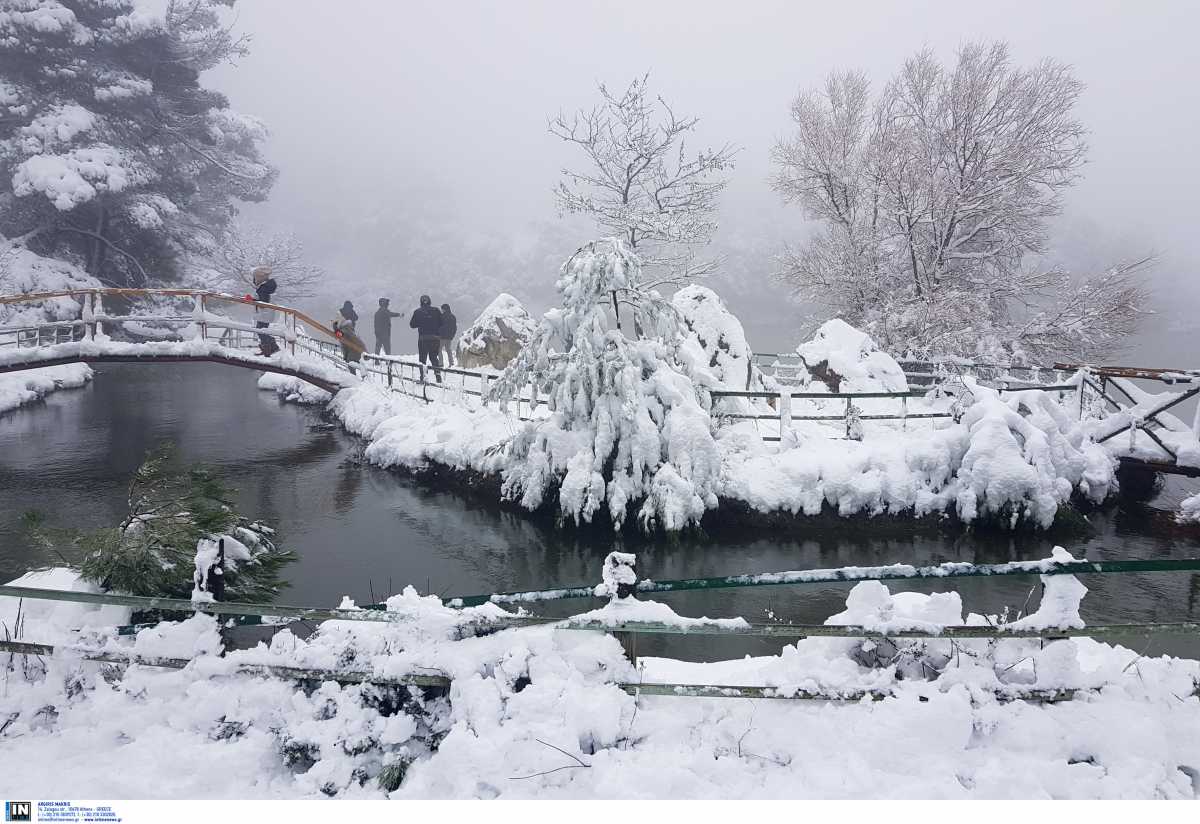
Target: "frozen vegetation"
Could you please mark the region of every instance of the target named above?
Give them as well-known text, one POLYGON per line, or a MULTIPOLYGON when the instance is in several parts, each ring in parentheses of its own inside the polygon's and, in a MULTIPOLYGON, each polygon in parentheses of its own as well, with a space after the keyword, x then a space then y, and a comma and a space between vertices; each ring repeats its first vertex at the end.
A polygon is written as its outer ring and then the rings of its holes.
MULTIPOLYGON (((270 643, 221 655, 217 621, 206 614, 144 628, 131 638, 114 634, 129 617, 123 608, 0 598, 0 626, 24 640, 135 656, 194 659, 183 669, 93 664, 68 651, 36 657, 14 656, 0 700, 0 761, 6 780, 34 796, 150 797, 537 798, 878 797, 975 798, 1194 798, 1200 795, 1200 663, 1141 654, 1084 638, 1057 641, 813 638, 783 646, 779 654, 704 664, 645 657, 635 668, 611 635, 543 626, 482 633, 487 624, 508 614, 493 604, 457 611, 409 587, 386 601, 392 622, 328 621, 306 640, 282 629, 270 643), (618 682, 758 686, 780 698, 818 693, 831 700, 745 700, 626 694, 618 682), (438 673, 453 679, 446 693, 385 684, 345 683, 345 678, 393 679, 438 673), (250 669, 262 665, 324 669, 344 678, 301 684, 250 669), (1067 690, 1074 698, 1056 703, 1020 700, 1067 690)), ((848 591, 845 609, 825 622, 887 630, 1007 623, 1013 627, 1082 627, 1078 606, 1087 589, 1072 576, 1044 576, 1041 603, 1029 616, 985 616, 966 611, 957 592, 893 593, 880 582, 864 581, 848 591)), ((590 620, 739 625, 742 619, 685 619, 660 602, 615 598, 606 607, 578 616, 590 620)), ((94 591, 68 570, 32 572, 13 584, 94 591)), ((610 596, 628 567, 618 561, 597 590, 610 596)))

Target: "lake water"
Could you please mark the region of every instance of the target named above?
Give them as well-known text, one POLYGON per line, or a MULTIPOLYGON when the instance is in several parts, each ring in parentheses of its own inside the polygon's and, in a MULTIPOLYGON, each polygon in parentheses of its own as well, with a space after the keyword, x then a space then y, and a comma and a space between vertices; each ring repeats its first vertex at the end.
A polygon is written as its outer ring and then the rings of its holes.
MULTIPOLYGON (((1047 557, 1054 543, 1034 535, 918 535, 884 539, 842 529, 814 528, 810 537, 779 539, 763 533, 736 538, 620 541, 601 531, 563 531, 458 493, 425 489, 420 483, 361 463, 357 439, 322 427, 320 410, 297 408, 255 388, 256 373, 214 365, 104 365, 88 388, 52 394, 46 401, 0 417, 0 582, 54 561, 31 544, 21 525, 22 513, 36 508, 54 525, 76 527, 111 525, 123 518, 128 481, 148 449, 163 441, 174 441, 184 459, 214 466, 234 489, 241 513, 276 526, 279 542, 300 556, 286 571, 291 585, 278 600, 292 604, 334 607, 344 594, 366 603, 409 584, 424 592, 457 595, 595 583, 605 554, 615 548, 638 553, 639 576, 663 579, 894 562, 935 563, 946 561, 996 562, 1047 557)), ((1074 554, 1092 559, 1200 557, 1200 529, 1175 525, 1170 513, 1197 482, 1172 480, 1151 504, 1128 504, 1094 517, 1094 536, 1062 541, 1074 554)), ((1086 576, 1085 618, 1093 623, 1200 620, 1200 574, 1161 574, 1086 576)), ((741 616, 756 623, 774 618, 816 624, 843 608, 847 584, 680 593, 659 597, 684 615, 741 616)), ((639 642, 641 652, 701 660, 777 651, 780 643, 747 639, 670 638, 639 642)), ((979 612, 1022 607, 1037 579, 1025 576, 954 580, 968 610, 979 612)), ((1199 639, 1123 639, 1141 652, 1200 655, 1199 639)), ((596 602, 576 600, 538 609, 553 616, 594 607, 596 602)), ((890 582, 890 588, 932 591, 945 585, 890 582)))

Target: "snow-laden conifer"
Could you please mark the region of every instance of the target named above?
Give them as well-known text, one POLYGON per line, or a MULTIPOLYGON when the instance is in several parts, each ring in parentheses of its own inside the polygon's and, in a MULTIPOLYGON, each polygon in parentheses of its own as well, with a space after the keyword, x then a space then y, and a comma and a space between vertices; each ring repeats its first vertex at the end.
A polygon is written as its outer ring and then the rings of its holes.
POLYGON ((675 530, 697 522, 707 508, 716 506, 715 488, 721 461, 710 429, 709 398, 698 383, 705 383, 701 365, 689 364, 682 353, 683 329, 678 313, 663 296, 640 285, 641 260, 618 237, 585 244, 564 265, 557 284, 562 306, 546 313, 533 339, 493 387, 492 399, 506 401, 533 386, 546 400, 550 415, 527 424, 506 446, 501 460, 505 495, 532 509, 541 505, 550 491, 557 488, 560 514, 578 523, 588 522, 605 510, 618 528, 635 505, 642 528, 675 530), (618 307, 621 325, 614 324, 608 310, 618 307))

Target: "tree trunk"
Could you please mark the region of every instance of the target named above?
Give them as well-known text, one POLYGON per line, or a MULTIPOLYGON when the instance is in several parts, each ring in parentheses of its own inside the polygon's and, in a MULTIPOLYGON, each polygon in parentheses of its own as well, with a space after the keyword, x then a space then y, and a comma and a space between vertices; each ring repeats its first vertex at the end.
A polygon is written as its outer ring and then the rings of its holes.
POLYGON ((100 269, 104 262, 107 249, 107 245, 104 241, 107 224, 107 212, 101 204, 98 209, 95 231, 96 237, 90 238, 91 248, 87 268, 88 273, 99 278, 100 269))

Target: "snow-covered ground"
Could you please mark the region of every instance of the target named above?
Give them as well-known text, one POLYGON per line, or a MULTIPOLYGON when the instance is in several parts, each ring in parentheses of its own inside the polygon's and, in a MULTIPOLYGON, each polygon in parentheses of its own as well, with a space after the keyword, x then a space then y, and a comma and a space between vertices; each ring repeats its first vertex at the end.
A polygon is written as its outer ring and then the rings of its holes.
MULTIPOLYGON (((779 655, 703 664, 651 658, 632 666, 610 635, 540 626, 475 636, 470 628, 504 613, 495 604, 457 612, 408 588, 387 601, 396 623, 327 622, 307 641, 282 631, 268 644, 220 656, 216 620, 204 615, 143 629, 133 641, 119 641, 100 625, 125 619, 121 611, 26 601, 21 638, 196 660, 182 671, 134 665, 123 672, 65 653, 40 658, 4 657, 8 672, 0 697, 0 771, 6 785, 34 797, 169 798, 378 797, 407 798, 1195 798, 1200 796, 1200 663, 1187 660, 1143 657, 1127 649, 1087 640, 916 641, 813 638, 783 646, 779 655), (448 695, 328 681, 303 689, 294 682, 238 670, 260 664, 333 669, 383 678, 440 673, 452 678, 448 695), (618 682, 764 686, 783 696, 816 691, 833 696, 876 692, 878 700, 802 700, 630 696, 618 682), (1072 700, 1049 704, 1009 699, 1031 689, 1079 689, 1072 700)), ((863 582, 849 592, 846 609, 825 623, 925 628, 986 622, 982 616, 966 614, 956 592, 893 594, 879 582, 863 582)), ((1086 589, 1071 576, 1046 576, 1042 606, 1019 625, 1079 626, 1078 604, 1086 589)), ((585 618, 680 620, 663 604, 617 601, 585 618)), ((58 571, 22 578, 24 584, 85 589, 58 571)), ((11 628, 17 605, 0 598, 0 621, 11 628)))

